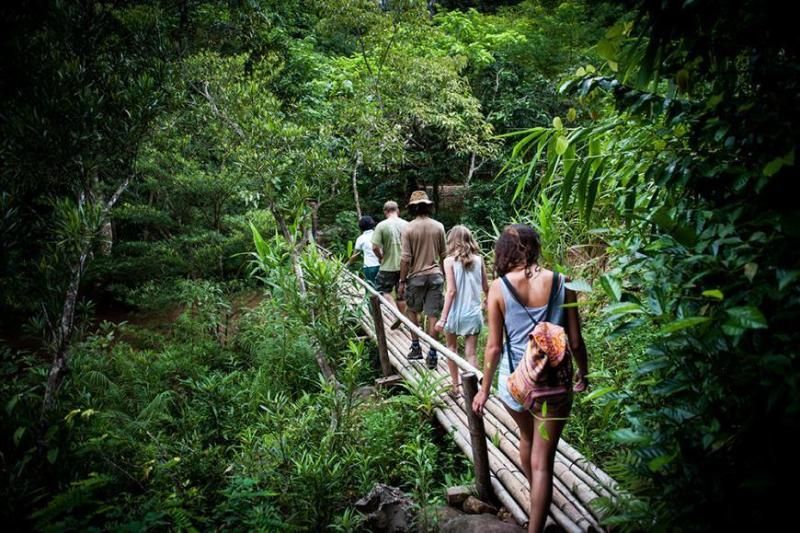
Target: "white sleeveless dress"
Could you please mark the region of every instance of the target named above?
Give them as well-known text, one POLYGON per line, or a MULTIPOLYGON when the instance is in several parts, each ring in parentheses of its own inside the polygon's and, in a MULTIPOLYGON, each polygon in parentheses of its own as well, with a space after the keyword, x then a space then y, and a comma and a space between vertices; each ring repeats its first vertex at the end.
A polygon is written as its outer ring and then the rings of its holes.
POLYGON ((444 328, 446 332, 458 335, 478 335, 483 327, 483 316, 481 308, 482 260, 481 256, 476 256, 469 270, 465 270, 460 260, 453 261, 454 274, 457 293, 453 302, 444 328))

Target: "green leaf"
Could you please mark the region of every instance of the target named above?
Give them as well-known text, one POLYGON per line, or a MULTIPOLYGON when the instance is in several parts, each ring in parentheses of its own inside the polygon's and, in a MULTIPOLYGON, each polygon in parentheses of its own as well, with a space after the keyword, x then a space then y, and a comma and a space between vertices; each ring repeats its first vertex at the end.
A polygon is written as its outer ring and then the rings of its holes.
POLYGON ((785 270, 779 269, 776 274, 778 279, 778 285, 779 291, 782 291, 788 286, 797 280, 800 276, 800 270, 785 270))
POLYGON ((609 275, 605 273, 600 279, 601 285, 606 293, 613 302, 619 302, 622 294, 621 286, 618 281, 609 275))
POLYGON ((710 290, 706 290, 702 292, 702 296, 712 299, 722 301, 724 298, 724 294, 718 289, 712 289, 710 290))
POLYGON ((50 464, 54 464, 57 459, 59 452, 59 448, 55 448, 48 451, 47 456, 47 460, 48 460, 50 464))
POLYGON ((570 107, 568 111, 567 116, 567 120, 571 122, 575 121, 577 117, 577 111, 574 107, 570 107))
POLYGON ((710 321, 710 317, 698 316, 694 316, 676 320, 667 324, 658 331, 658 335, 667 335, 681 330, 690 328, 710 321))
POLYGON ((569 142, 565 136, 562 135, 557 138, 556 143, 556 153, 563 156, 569 146, 569 142))
POLYGON ((618 317, 633 314, 640 314, 644 313, 642 306, 634 302, 621 302, 619 303, 607 305, 603 312, 608 315, 614 315, 618 317))
POLYGON ((758 263, 747 263, 744 267, 744 273, 746 278, 751 282, 755 276, 758 270, 758 263))
POLYGON ((638 433, 629 428, 613 431, 611 434, 612 439, 623 444, 644 444, 650 441, 649 437, 638 433))
POLYGON ((584 280, 576 279, 565 283, 565 287, 570 290, 577 292, 592 292, 592 287, 589 283, 584 280))
POLYGON ((672 462, 675 457, 674 455, 661 455, 654 458, 648 462, 648 468, 653 472, 660 470, 665 466, 671 462, 672 462))
POLYGON ((590 393, 586 395, 581 399, 581 403, 587 403, 597 399, 609 393, 618 390, 613 386, 607 386, 602 388, 594 390, 590 393))
POLYGON ((588 188, 588 183, 591 171, 592 165, 587 162, 583 167, 580 175, 578 179, 576 195, 577 207, 580 211, 582 209, 585 202, 586 192, 588 188))
POLYGON ((784 165, 784 161, 782 157, 774 159, 765 165, 762 171, 764 176, 770 177, 776 174, 784 165))
POLYGON ((23 426, 18 428, 17 428, 13 435, 13 441, 15 445, 15 446, 19 446, 19 444, 27 428, 23 426))
POLYGON ((768 327, 766 319, 759 309, 754 306, 742 306, 725 310, 729 316, 729 320, 724 324, 731 327, 745 329, 763 329, 768 327))
POLYGON ((594 176, 587 191, 584 207, 584 219, 587 223, 589 222, 591 213, 603 174, 604 167, 607 159, 604 159, 600 164, 594 173, 594 176))
POLYGON ((542 417, 546 417, 547 415, 548 408, 547 405, 547 401, 544 401, 542 405, 542 417))
POLYGON ((602 39, 597 45, 597 49, 598 55, 604 59, 609 60, 616 60, 616 52, 617 48, 613 42, 606 39, 602 39))
POLYGON ((563 123, 560 117, 556 116, 555 118, 554 116, 552 123, 554 128, 558 130, 562 130, 563 128, 563 123))
MULTIPOLYGON (((561 195, 562 207, 566 210, 572 191, 574 179, 578 166, 577 160, 574 159, 574 144, 570 144, 564 159, 566 171, 561 184, 561 195), (570 156, 572 153, 572 159, 570 156)), ((590 165, 586 165, 587 168, 590 165)))

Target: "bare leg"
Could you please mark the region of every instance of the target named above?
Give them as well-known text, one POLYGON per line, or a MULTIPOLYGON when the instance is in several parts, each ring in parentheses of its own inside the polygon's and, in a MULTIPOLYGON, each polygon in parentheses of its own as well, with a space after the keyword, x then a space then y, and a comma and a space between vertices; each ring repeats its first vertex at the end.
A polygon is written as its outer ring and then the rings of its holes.
POLYGON ((520 458, 523 471, 530 483, 531 477, 531 453, 533 438, 534 420, 531 414, 527 412, 518 412, 505 406, 507 411, 512 417, 516 423, 519 429, 520 441, 520 458))
POLYGON ((533 443, 530 466, 531 471, 530 510, 529 533, 539 533, 544 529, 552 498, 553 474, 554 459, 558 442, 566 421, 551 419, 546 420, 534 419, 533 443), (544 434, 540 429, 543 424, 547 430, 544 434))
MULTIPOLYGON (((393 293, 381 293, 384 298, 385 298, 400 311, 400 313, 409 318, 412 316, 407 312, 407 306, 404 300, 396 300, 392 294, 393 293)), ((418 340, 418 336, 411 330, 410 333, 412 340, 418 340)), ((417 321, 413 322, 418 325, 417 321)))
MULTIPOLYGON (((447 362, 452 381, 452 390, 454 394, 458 393, 459 386, 458 388, 459 379, 458 377, 459 369, 455 362, 448 358, 447 362)), ((445 332, 447 346, 452 352, 458 353, 458 340, 456 334, 445 332)))
POLYGON ((473 366, 477 368, 477 355, 476 357, 478 337, 477 335, 467 335, 465 338, 465 357, 468 362, 473 366))

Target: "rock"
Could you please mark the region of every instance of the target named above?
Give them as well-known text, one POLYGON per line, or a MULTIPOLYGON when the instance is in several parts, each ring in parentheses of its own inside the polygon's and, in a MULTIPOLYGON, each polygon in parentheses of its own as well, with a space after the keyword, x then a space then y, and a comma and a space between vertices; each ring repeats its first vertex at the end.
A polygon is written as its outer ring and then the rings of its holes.
POLYGON ((377 388, 369 385, 365 385, 358 388, 354 391, 355 396, 365 400, 369 398, 374 397, 378 395, 377 388))
POLYGON ((466 498, 463 504, 463 510, 469 514, 485 514, 483 513, 497 514, 497 509, 493 506, 471 495, 466 498))
POLYGON ((480 514, 478 515, 464 515, 451 519, 440 527, 440 533, 525 533, 526 530, 518 526, 506 523, 499 520, 493 514, 480 514))
POLYGON ((463 485, 461 486, 449 487, 446 491, 446 499, 448 504, 454 506, 460 506, 467 498, 473 494, 473 488, 470 486, 463 485))
POLYGON ((400 533, 412 531, 414 527, 415 517, 414 509, 412 500, 399 489, 384 484, 376 483, 369 494, 355 503, 355 508, 365 516, 364 527, 368 530, 376 532, 395 533, 400 533))
POLYGON ((509 511, 505 507, 501 507, 498 511, 497 518, 502 521, 512 524, 518 524, 514 518, 509 511))
POLYGON ((436 523, 440 528, 451 520, 464 515, 462 511, 450 506, 439 506, 433 510, 433 514, 436 518, 436 523))

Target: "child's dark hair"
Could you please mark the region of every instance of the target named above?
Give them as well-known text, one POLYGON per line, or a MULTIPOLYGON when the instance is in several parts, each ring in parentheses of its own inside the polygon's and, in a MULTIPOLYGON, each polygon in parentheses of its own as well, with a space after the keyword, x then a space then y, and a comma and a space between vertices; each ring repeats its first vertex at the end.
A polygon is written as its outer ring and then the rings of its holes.
POLYGON ((538 233, 528 225, 520 224, 515 224, 506 227, 495 243, 495 275, 498 277, 506 274, 515 268, 524 266, 528 277, 532 275, 529 267, 538 262, 540 250, 540 241, 538 233))
POLYGON ((358 223, 359 229, 363 232, 374 228, 377 225, 372 217, 367 215, 368 216, 363 216, 359 219, 358 223))

